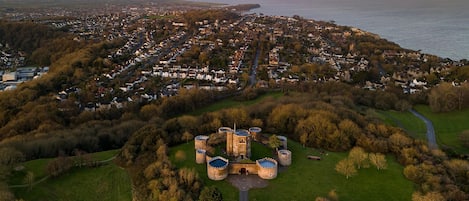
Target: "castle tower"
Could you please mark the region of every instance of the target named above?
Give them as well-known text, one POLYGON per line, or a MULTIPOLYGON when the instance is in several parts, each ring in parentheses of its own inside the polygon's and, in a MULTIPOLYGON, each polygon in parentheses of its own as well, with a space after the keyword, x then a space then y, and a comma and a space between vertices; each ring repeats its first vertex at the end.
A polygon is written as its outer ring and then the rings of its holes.
POLYGON ((194 146, 196 150, 201 149, 207 149, 207 142, 209 138, 208 136, 204 135, 199 135, 194 138, 194 146))
POLYGON ((207 172, 209 179, 214 180, 221 180, 225 179, 228 175, 229 161, 222 157, 218 156, 209 160, 207 164, 207 172))
POLYGON ((257 127, 251 127, 250 129, 249 127, 249 132, 251 135, 253 140, 258 141, 260 140, 260 133, 262 130, 261 128, 257 127))
POLYGON ((267 157, 262 159, 256 160, 256 164, 258 169, 258 176, 263 179, 273 179, 277 177, 278 168, 278 164, 277 161, 271 158, 270 158, 267 157))
POLYGON ((285 150, 279 150, 277 154, 278 154, 278 158, 279 162, 282 166, 287 166, 291 165, 291 159, 292 155, 291 151, 287 150, 283 149, 285 150))
POLYGON ((231 156, 233 153, 233 130, 231 128, 227 127, 222 127, 218 129, 218 133, 226 135, 226 151, 227 155, 231 156))
POLYGON ((241 159, 248 158, 252 157, 251 156, 251 137, 250 133, 246 130, 242 129, 237 129, 232 136, 233 140, 232 141, 232 149, 233 151, 232 156, 237 157, 241 157, 241 159))
POLYGON ((204 164, 206 161, 206 150, 202 149, 197 149, 196 152, 196 163, 199 164, 204 164))
POLYGON ((287 144, 287 137, 283 136, 279 136, 281 135, 277 136, 277 137, 281 143, 280 148, 283 149, 288 149, 287 144))

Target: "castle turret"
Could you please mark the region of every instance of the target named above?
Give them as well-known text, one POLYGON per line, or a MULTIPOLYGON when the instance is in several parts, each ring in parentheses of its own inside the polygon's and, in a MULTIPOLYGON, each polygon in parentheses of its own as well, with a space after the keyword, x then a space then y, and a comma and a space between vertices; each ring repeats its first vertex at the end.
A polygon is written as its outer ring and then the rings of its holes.
POLYGON ((204 164, 206 161, 206 150, 202 149, 197 149, 196 152, 196 163, 199 164, 204 164))
POLYGON ((231 128, 227 127, 222 127, 218 129, 218 133, 226 135, 226 151, 227 155, 231 156, 233 153, 233 130, 231 128))
POLYGON ((199 135, 195 137, 194 140, 195 149, 197 150, 198 149, 207 149, 207 142, 209 138, 208 136, 204 135, 199 135))
POLYGON ((260 159, 256 161, 256 163, 258 167, 258 176, 263 179, 273 179, 277 177, 278 165, 277 161, 271 158, 265 157, 267 158, 260 159))
POLYGON ((207 171, 208 177, 212 180, 221 180, 225 179, 228 175, 229 170, 228 167, 229 161, 222 157, 219 156, 212 158, 208 161, 207 166, 207 171))
POLYGON ((287 144, 287 137, 283 136, 277 136, 277 137, 281 143, 280 148, 283 149, 288 149, 287 144))
POLYGON ((260 140, 260 133, 262 130, 261 128, 257 127, 251 127, 250 129, 249 127, 249 132, 251 135, 253 140, 258 141, 260 140))
POLYGON ((291 151, 287 150, 280 150, 277 152, 280 165, 284 166, 288 166, 291 165, 291 159, 292 155, 291 151))

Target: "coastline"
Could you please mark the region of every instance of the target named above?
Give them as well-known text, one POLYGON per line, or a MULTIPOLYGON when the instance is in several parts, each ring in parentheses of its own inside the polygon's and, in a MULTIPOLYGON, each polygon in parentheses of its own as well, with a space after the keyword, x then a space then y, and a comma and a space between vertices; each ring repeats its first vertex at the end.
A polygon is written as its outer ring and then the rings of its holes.
MULTIPOLYGON (((262 7, 251 10, 245 13, 254 13, 279 16, 290 16, 297 15, 306 19, 310 19, 320 21, 334 21, 336 25, 354 27, 379 35, 382 38, 396 43, 403 48, 415 50, 419 50, 423 53, 435 55, 444 58, 448 58, 455 61, 469 59, 469 42, 467 36, 469 32, 469 24, 465 19, 469 18, 469 13, 461 12, 467 7, 462 0, 457 0, 443 5, 429 4, 424 7, 417 3, 425 0, 414 0, 417 2, 406 2, 396 5, 388 2, 367 0, 359 1, 354 1, 338 0, 334 1, 318 0, 296 0, 293 2, 283 2, 276 0, 256 0, 262 7)), ((246 3, 254 1, 240 0, 236 1, 232 0, 191 0, 196 2, 208 1, 220 3, 224 3, 229 5, 246 3)))

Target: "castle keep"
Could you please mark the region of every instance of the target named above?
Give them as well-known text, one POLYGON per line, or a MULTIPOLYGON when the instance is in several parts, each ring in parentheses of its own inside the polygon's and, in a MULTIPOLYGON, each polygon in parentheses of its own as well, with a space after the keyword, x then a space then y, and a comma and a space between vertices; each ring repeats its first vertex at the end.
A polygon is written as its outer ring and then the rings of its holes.
POLYGON ((207 169, 208 177, 213 180, 223 180, 230 174, 256 174, 263 179, 272 179, 276 178, 278 170, 278 164, 285 166, 289 166, 291 163, 291 152, 285 148, 287 148, 287 138, 283 136, 278 136, 283 149, 278 151, 278 161, 272 158, 267 157, 259 159, 254 162, 238 162, 246 159, 250 159, 251 155, 251 141, 259 141, 262 129, 258 127, 253 127, 247 130, 243 129, 237 129, 235 125, 234 128, 222 127, 218 129, 218 134, 223 134, 226 138, 226 155, 234 160, 231 161, 221 156, 212 157, 208 156, 206 150, 208 146, 207 142, 209 137, 205 135, 196 135, 194 144, 196 151, 196 164, 207 164, 207 169))

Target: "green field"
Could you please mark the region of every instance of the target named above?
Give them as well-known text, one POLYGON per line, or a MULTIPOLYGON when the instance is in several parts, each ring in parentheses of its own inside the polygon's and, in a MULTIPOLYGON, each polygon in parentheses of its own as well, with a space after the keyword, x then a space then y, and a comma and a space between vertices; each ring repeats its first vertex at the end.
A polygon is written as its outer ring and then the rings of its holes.
MULTIPOLYGON (((463 131, 469 129, 469 109, 458 111, 443 113, 433 113, 428 106, 422 105, 414 106, 414 109, 432 121, 435 131, 437 139, 437 143, 441 146, 445 147, 449 147, 457 153, 462 154, 469 154, 469 149, 464 147, 458 139, 458 135, 463 131)), ((389 124, 395 126, 402 127, 412 136, 418 139, 422 139, 427 140, 425 135, 426 129, 425 124, 419 119, 409 112, 387 111, 379 111, 378 113, 379 117, 389 124)))
MULTIPOLYGON (((368 200, 372 201, 383 200, 390 201, 411 200, 411 195, 414 189, 413 184, 409 181, 405 179, 402 173, 403 167, 396 162, 393 157, 387 157, 388 163, 388 169, 379 171, 374 168, 364 169, 359 170, 358 174, 354 177, 347 179, 342 175, 338 174, 334 169, 337 162, 346 157, 347 153, 330 153, 323 155, 321 161, 314 161, 306 159, 307 155, 319 155, 319 152, 310 148, 304 148, 299 144, 295 142, 289 141, 288 147, 293 152, 293 164, 284 172, 280 172, 277 178, 269 181, 269 186, 262 189, 250 189, 249 194, 249 200, 296 200, 300 201, 305 200, 313 200, 318 196, 326 196, 329 191, 333 189, 337 191, 340 200, 355 201, 364 201, 368 200)), ((206 165, 199 165, 195 163, 195 152, 193 143, 184 144, 170 148, 170 156, 176 166, 180 167, 193 167, 198 170, 200 178, 208 185, 216 185, 223 193, 224 200, 238 200, 238 190, 233 187, 226 181, 212 181, 208 179, 206 171, 206 165), (186 160, 177 162, 174 156, 177 150, 183 150, 186 154, 186 160)), ((262 149, 260 152, 267 153, 271 152, 265 149, 254 145, 252 149, 253 155, 257 152, 255 148, 262 149)))
POLYGON ((403 128, 408 134, 417 139, 421 139, 426 140, 426 127, 423 121, 418 118, 408 111, 402 112, 391 110, 387 111, 378 111, 379 115, 380 113, 380 118, 381 118, 387 123, 394 126, 403 128))
POLYGON ((448 146, 458 153, 469 154, 469 149, 464 147, 458 139, 458 135, 463 131, 469 129, 469 109, 464 110, 445 113, 433 113, 428 106, 419 105, 414 108, 417 111, 422 114, 433 122, 439 145, 444 146, 448 146))
MULTIPOLYGON (((82 200, 92 201, 93 200, 120 200, 124 201, 131 200, 131 190, 130 179, 125 170, 110 162, 102 166, 95 168, 74 168, 69 172, 57 178, 49 178, 44 181, 33 186, 32 190, 25 188, 12 188, 17 198, 21 198, 27 201, 32 200, 82 200)), ((25 171, 15 173, 9 185, 21 184, 26 171, 30 171, 34 172, 36 182, 47 175, 45 169, 47 162, 52 159, 40 159, 31 161, 24 163, 25 171)), ((112 150, 110 151, 94 153, 92 157, 96 160, 104 160, 110 158, 116 154, 119 150, 112 150)))
POLYGON ((205 107, 198 109, 193 112, 189 113, 189 115, 193 115, 195 116, 200 115, 207 112, 212 112, 217 111, 223 109, 236 107, 253 105, 254 104, 259 102, 269 97, 276 98, 283 96, 283 92, 269 92, 260 96, 255 99, 247 101, 238 101, 233 99, 235 98, 230 98, 222 100, 205 107))

